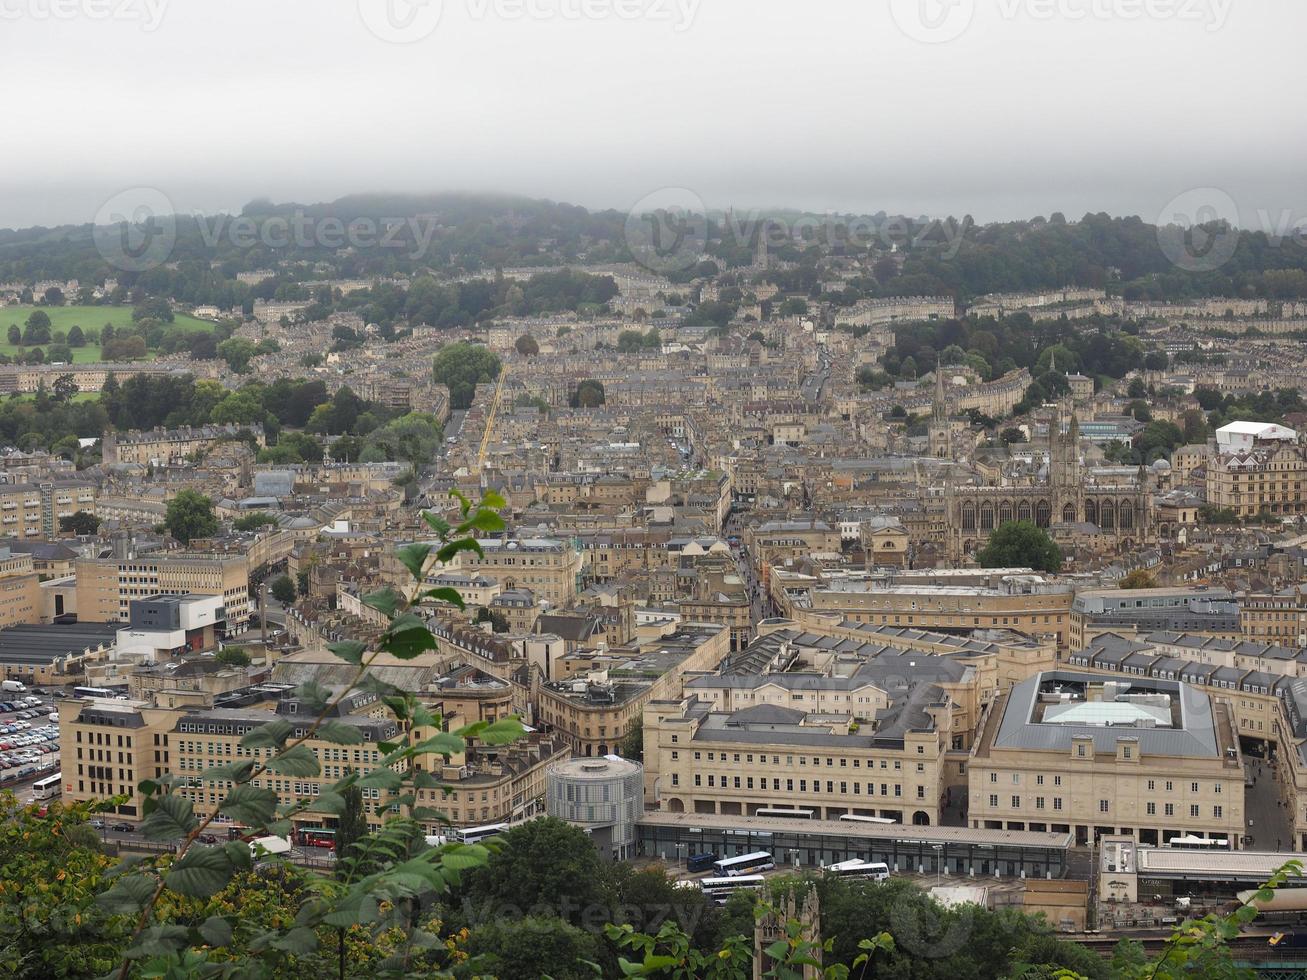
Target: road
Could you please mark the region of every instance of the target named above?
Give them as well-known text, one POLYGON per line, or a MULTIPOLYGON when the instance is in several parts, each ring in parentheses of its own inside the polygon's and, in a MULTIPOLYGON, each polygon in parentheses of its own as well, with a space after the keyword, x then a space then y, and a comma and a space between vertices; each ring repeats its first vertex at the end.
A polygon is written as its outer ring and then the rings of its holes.
POLYGON ((1279 787, 1270 762, 1245 756, 1245 765, 1252 767, 1254 778, 1253 786, 1245 788, 1245 826, 1244 833, 1254 839, 1245 847, 1265 851, 1293 849, 1293 836, 1290 818, 1291 810, 1282 803, 1279 787))

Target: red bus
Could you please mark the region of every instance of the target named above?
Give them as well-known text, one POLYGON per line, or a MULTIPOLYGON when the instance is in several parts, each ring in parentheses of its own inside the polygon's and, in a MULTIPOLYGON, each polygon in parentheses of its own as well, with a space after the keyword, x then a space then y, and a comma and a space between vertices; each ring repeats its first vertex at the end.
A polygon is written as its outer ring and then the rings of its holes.
POLYGON ((335 830, 324 828, 301 828, 295 832, 295 842, 304 847, 314 847, 335 850, 335 830))

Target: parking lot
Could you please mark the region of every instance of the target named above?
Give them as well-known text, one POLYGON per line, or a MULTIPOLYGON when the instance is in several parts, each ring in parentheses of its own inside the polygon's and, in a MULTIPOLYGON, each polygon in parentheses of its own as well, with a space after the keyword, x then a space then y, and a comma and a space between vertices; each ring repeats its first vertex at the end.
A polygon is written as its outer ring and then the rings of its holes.
POLYGON ((0 788, 11 790, 24 800, 29 798, 30 784, 33 780, 56 772, 59 767, 57 709, 50 697, 29 690, 22 692, 0 691, 0 788))

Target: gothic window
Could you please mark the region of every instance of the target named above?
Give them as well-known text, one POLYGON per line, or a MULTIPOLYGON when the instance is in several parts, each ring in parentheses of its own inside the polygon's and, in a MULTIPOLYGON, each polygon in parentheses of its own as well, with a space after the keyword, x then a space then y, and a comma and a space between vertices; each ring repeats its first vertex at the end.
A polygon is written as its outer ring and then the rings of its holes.
POLYGON ((1063 523, 1073 523, 1076 518, 1076 513, 1074 504, 1068 502, 1064 507, 1062 517, 1063 523))
POLYGON ((981 505, 981 513, 980 517, 982 530, 993 530, 995 526, 994 519, 994 508, 992 503, 987 502, 981 505))
POLYGON ((1128 501, 1121 502, 1118 516, 1120 529, 1127 530, 1134 528, 1134 507, 1132 503, 1128 501))
POLYGON ((1021 501, 1018 506, 1017 511, 1017 520, 1028 522, 1032 520, 1032 514, 1031 507, 1028 501, 1021 501))
POLYGON ((1088 522, 1096 525, 1098 524, 1098 508, 1097 501, 1091 499, 1086 501, 1085 507, 1086 519, 1088 522))
POLYGON ((999 510, 999 520, 1000 524, 1012 522, 1013 518, 1013 513, 1012 506, 1010 501, 1005 501, 1001 503, 999 510))
POLYGON ((1116 525, 1115 518, 1115 506, 1112 500, 1106 500, 1101 503, 1100 518, 1099 526, 1105 530, 1110 530, 1114 529, 1116 525))
POLYGON ((974 505, 970 503, 965 503, 962 509, 962 526, 964 530, 974 530, 976 526, 975 510, 974 505))
POLYGON ((1049 502, 1045 500, 1040 500, 1036 507, 1036 525, 1042 528, 1049 528, 1051 521, 1051 507, 1049 502))

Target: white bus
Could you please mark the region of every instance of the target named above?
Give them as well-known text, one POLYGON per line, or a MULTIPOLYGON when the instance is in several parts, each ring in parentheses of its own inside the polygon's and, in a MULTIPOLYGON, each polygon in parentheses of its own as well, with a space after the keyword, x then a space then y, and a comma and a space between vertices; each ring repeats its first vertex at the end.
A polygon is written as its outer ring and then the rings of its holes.
POLYGON ((740 889, 751 890, 759 890, 765 882, 765 878, 760 875, 749 875, 703 879, 698 883, 705 897, 719 905, 724 905, 733 893, 740 889))
POLYGON ((732 858, 727 858, 716 861, 713 866, 717 877, 734 877, 744 875, 754 875, 759 872, 774 869, 776 864, 770 852, 754 852, 732 858))
POLYGON ((896 819, 850 814, 844 814, 839 817, 839 821, 852 822, 859 822, 894 825, 898 823, 896 819))
POLYGON ((864 877, 879 881, 884 881, 890 879, 888 864, 882 863, 864 862, 860 858, 833 864, 825 869, 826 873, 841 877, 864 877))
POLYGON ((57 772, 52 775, 36 780, 33 784, 33 799, 38 800, 48 800, 61 796, 61 784, 62 776, 61 772, 57 772))
POLYGON ((451 839, 464 844, 474 844, 507 831, 510 825, 506 823, 497 824, 468 828, 456 829, 451 832, 451 839))
POLYGON ((815 811, 810 809, 790 808, 761 808, 755 812, 754 816, 763 817, 785 817, 797 819, 813 819, 815 816, 815 811))
POLYGON ((83 686, 73 687, 72 693, 74 697, 85 698, 100 698, 111 699, 116 697, 116 692, 106 688, 83 686))

